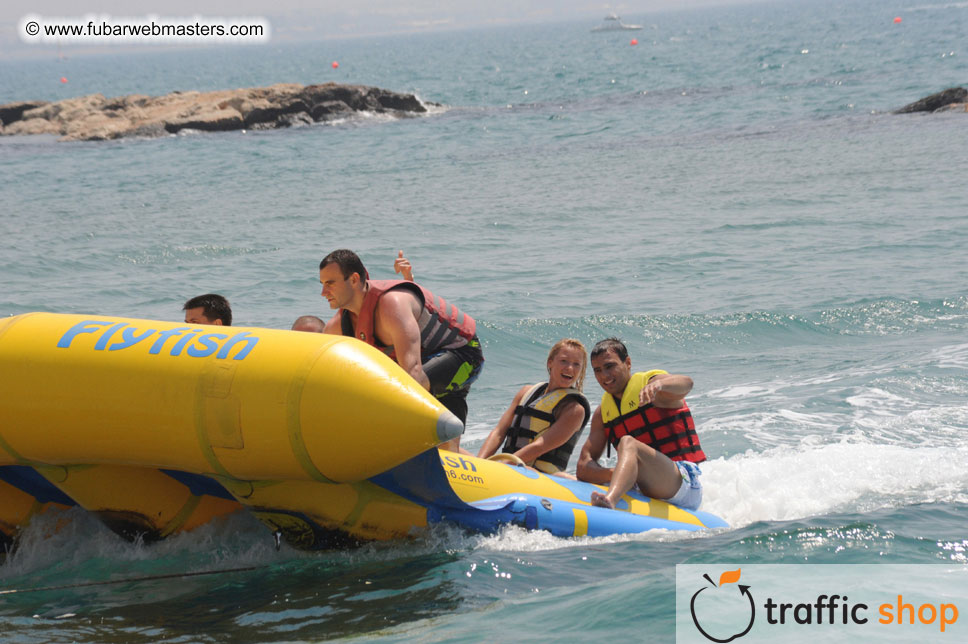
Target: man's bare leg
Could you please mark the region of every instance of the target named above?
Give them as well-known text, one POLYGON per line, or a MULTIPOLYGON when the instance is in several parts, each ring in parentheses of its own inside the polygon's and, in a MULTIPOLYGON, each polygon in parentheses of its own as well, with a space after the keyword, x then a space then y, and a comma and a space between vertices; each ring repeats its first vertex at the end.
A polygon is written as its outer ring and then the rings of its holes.
POLYGON ((662 499, 669 498, 676 494, 681 484, 681 477, 677 467, 669 458, 630 436, 624 436, 619 442, 617 449, 617 461, 607 494, 592 491, 591 500, 593 505, 614 509, 619 499, 637 484, 642 492, 650 497, 662 499))

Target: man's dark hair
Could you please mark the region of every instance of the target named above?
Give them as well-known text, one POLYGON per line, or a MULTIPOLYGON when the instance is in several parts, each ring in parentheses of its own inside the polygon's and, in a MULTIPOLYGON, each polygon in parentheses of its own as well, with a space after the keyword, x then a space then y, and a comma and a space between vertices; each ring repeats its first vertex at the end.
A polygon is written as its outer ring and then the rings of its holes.
POLYGON ((330 264, 334 264, 338 265, 342 274, 344 279, 348 279, 355 271, 360 277, 361 281, 365 282, 368 278, 368 273, 358 255, 353 251, 346 249, 337 249, 328 254, 320 263, 319 267, 320 271, 330 264))
POLYGON ((201 307, 206 318, 213 320, 217 319, 221 321, 224 326, 231 326, 232 320, 232 313, 230 305, 227 299, 220 295, 211 293, 197 296, 190 299, 183 305, 183 311, 201 307))
POLYGON ((610 350, 614 352, 619 359, 624 362, 628 356, 627 348, 621 340, 615 337, 610 337, 596 343, 590 354, 590 358, 594 359, 610 350))

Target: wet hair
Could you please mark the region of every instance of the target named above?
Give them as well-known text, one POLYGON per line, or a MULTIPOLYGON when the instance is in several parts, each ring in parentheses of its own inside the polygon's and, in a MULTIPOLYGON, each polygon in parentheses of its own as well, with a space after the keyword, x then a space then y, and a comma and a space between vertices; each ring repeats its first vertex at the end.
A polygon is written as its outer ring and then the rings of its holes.
POLYGON ((357 273, 360 277, 361 281, 364 282, 369 278, 368 273, 358 255, 353 251, 346 249, 337 249, 328 254, 320 263, 319 267, 320 271, 330 264, 335 264, 339 266, 341 273, 346 280, 354 273, 357 273))
POLYGON ((310 315, 305 315, 296 319, 292 325, 290 330, 295 330, 309 332, 323 333, 325 329, 325 322, 318 317, 310 315))
POLYGON ((223 296, 213 293, 195 296, 184 303, 183 311, 196 308, 202 308, 205 317, 211 320, 219 319, 224 326, 231 326, 232 320, 232 311, 228 300, 223 296))
POLYGON ((596 343, 591 352, 590 357, 593 359, 609 351, 613 351, 620 360, 624 362, 628 357, 628 350, 622 341, 615 337, 610 337, 596 343))
POLYGON ((576 380, 575 387, 578 391, 582 391, 588 361, 588 357, 586 349, 582 342, 576 339, 570 338, 565 338, 558 341, 550 350, 547 360, 549 364, 549 372, 550 370, 550 364, 560 350, 567 346, 579 350, 582 355, 582 365, 580 374, 576 380))

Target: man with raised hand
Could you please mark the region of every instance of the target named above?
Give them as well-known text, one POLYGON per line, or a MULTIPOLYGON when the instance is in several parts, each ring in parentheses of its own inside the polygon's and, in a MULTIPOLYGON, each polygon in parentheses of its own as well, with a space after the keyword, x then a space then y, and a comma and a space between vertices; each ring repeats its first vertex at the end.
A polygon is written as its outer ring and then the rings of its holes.
MULTIPOLYGON (((350 250, 340 249, 332 252, 319 263, 319 275, 323 296, 337 313, 326 325, 325 332, 355 337, 385 352, 465 424, 467 416, 466 397, 471 384, 479 375, 484 359, 473 318, 416 283, 408 280, 371 280, 359 257, 350 250)), ((445 449, 459 451, 459 437, 444 444, 445 449)), ((411 269, 408 262, 402 272, 406 276, 411 269)), ((401 253, 395 266, 403 268, 399 262, 403 258, 401 253)))
POLYGON ((696 464, 705 460, 685 397, 692 389, 693 381, 687 376, 670 374, 661 370, 633 373, 626 346, 616 338, 609 338, 596 344, 591 353, 591 363, 597 380, 604 391, 601 403, 592 416, 589 436, 582 449, 576 473, 580 480, 609 485, 608 493, 593 492, 591 498, 593 505, 615 509, 621 497, 636 485, 644 495, 688 509, 698 509, 702 499, 701 472, 696 464), (613 445, 618 450, 615 468, 603 467, 598 461, 606 447, 609 451, 613 445))

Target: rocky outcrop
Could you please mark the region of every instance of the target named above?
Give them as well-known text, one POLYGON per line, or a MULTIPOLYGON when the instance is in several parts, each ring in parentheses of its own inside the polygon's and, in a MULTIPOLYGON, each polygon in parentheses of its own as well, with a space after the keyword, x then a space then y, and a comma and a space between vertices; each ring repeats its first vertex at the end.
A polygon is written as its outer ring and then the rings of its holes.
POLYGON ((895 114, 919 112, 954 111, 968 111, 968 88, 948 88, 941 92, 928 96, 894 111, 895 114))
POLYGON ((108 99, 98 94, 51 102, 23 102, 0 105, 0 135, 53 134, 66 141, 115 139, 125 137, 155 137, 186 130, 221 131, 244 129, 269 129, 301 125, 330 120, 363 111, 408 116, 427 112, 426 106, 412 94, 401 94, 373 87, 327 83, 318 85, 278 84, 267 87, 207 92, 176 92, 158 97, 132 95, 108 99))
POLYGON ((22 102, 12 103, 0 106, 0 124, 11 123, 21 119, 23 112, 49 104, 44 101, 31 101, 29 102, 22 102))

